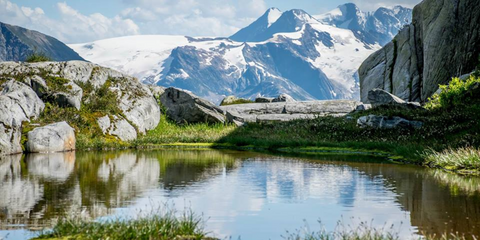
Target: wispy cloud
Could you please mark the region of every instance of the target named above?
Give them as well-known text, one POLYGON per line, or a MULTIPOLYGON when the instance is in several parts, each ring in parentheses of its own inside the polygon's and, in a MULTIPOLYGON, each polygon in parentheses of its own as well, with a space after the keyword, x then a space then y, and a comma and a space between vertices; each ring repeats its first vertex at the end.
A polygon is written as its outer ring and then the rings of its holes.
POLYGON ((53 36, 65 42, 82 42, 105 38, 128 35, 140 34, 139 28, 133 20, 117 16, 112 18, 108 18, 99 13, 92 14, 87 16, 82 14, 65 3, 57 3, 57 10, 60 15, 59 20, 47 17, 41 8, 30 8, 17 5, 7 0, 0 0, 0 21, 11 24, 17 25, 42 32, 53 36))

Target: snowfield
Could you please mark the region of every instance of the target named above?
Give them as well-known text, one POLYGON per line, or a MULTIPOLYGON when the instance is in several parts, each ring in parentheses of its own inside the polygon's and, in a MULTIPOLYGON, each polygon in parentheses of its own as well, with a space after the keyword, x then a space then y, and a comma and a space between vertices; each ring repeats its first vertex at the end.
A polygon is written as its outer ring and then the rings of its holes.
MULTIPOLYGON (((272 8, 256 21, 233 36, 237 41, 226 38, 196 37, 157 35, 145 35, 122 37, 102 40, 89 43, 68 45, 88 61, 118 70, 136 77, 146 84, 157 84, 163 86, 174 86, 189 90, 216 103, 220 102, 226 95, 235 95, 239 97, 253 98, 257 96, 275 96, 282 93, 287 93, 299 100, 348 98, 357 100, 359 96, 358 81, 356 74, 358 67, 369 55, 381 48, 380 44, 368 44, 350 29, 345 29, 320 21, 301 10, 292 10, 285 12, 272 8), (258 36, 256 41, 243 41, 253 35, 258 36)), ((325 15, 330 19, 345 20, 341 15, 346 9, 337 9, 325 15)), ((364 14, 360 17, 364 22, 364 14)))

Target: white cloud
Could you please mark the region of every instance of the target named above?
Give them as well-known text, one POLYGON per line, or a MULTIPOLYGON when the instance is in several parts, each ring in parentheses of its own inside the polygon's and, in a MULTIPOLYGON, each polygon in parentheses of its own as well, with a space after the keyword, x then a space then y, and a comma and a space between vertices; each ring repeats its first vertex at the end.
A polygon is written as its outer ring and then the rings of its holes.
POLYGON ((40 8, 31 8, 19 6, 7 0, 0 0, 0 21, 11 24, 20 26, 38 31, 55 37, 62 41, 69 43, 74 43, 91 41, 106 38, 119 36, 139 34, 139 28, 133 20, 117 16, 112 18, 108 18, 101 14, 97 13, 87 16, 80 13, 65 3, 58 3, 57 8, 60 15, 60 19, 52 19, 45 15, 44 11, 40 8))
POLYGON ((123 11, 120 16, 132 19, 140 23, 141 33, 156 34, 168 34, 198 36, 229 36, 239 29, 247 25, 263 14, 267 7, 263 0, 184 0, 180 1, 176 0, 123 0, 123 2, 132 7, 123 11))
POLYGON ((121 0, 128 6, 115 17, 109 18, 99 13, 84 15, 64 2, 57 3, 58 19, 49 18, 41 8, 31 8, 20 6, 8 0, 0 0, 0 21, 39 31, 53 36, 66 43, 78 43, 119 36, 141 34, 165 34, 199 36, 228 36, 250 23, 260 16, 268 8, 263 0, 139 0, 121 0))

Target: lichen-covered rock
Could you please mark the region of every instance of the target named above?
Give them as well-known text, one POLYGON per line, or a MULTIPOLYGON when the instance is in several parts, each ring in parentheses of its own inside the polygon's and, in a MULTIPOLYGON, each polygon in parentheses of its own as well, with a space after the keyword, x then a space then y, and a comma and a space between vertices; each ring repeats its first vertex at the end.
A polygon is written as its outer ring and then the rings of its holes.
POLYGON ((37 118, 44 109, 45 105, 42 101, 30 87, 23 83, 14 80, 10 80, 2 85, 3 90, 0 94, 0 155, 13 154, 23 152, 20 143, 22 122, 37 118))
POLYGON ((394 117, 388 118, 390 117, 371 115, 367 115, 369 116, 364 116, 360 117, 357 121, 357 125, 362 128, 368 127, 372 128, 381 129, 404 128, 413 128, 418 129, 422 127, 424 123, 417 121, 410 121, 400 117, 394 117))
POLYGON ((221 101, 220 106, 230 105, 235 104, 240 102, 244 103, 251 102, 250 100, 236 97, 234 96, 227 96, 221 101))
POLYGON ((102 117, 97 119, 97 122, 103 133, 117 137, 121 140, 124 141, 129 141, 133 140, 137 138, 137 133, 135 128, 129 123, 124 119, 115 115, 111 117, 107 115, 107 116, 102 117))
POLYGON ((282 94, 272 100, 272 102, 295 102, 295 99, 289 95, 287 94, 282 94))
POLYGON ((431 95, 437 91, 439 84, 446 84, 454 77, 472 72, 478 64, 478 57, 480 53, 480 11, 478 7, 478 0, 446 0, 442 1, 434 0, 425 0, 414 8, 412 24, 405 27, 393 40, 382 49, 371 55, 362 65, 359 70, 361 93, 361 101, 366 102, 368 97, 368 92, 375 88, 383 89, 397 96, 406 101, 425 102, 431 95))
POLYGON ((166 109, 167 116, 179 124, 188 123, 225 123, 225 116, 222 109, 207 101, 198 97, 192 93, 187 91, 171 87, 165 90, 165 92, 161 95, 160 100, 162 104, 166 109))
POLYGON ((65 122, 60 122, 41 127, 36 128, 28 133, 28 139, 26 145, 26 151, 32 153, 58 152, 62 152, 75 150, 75 145, 76 141, 74 129, 65 122))
POLYGON ((0 75, 9 76, 33 76, 23 81, 28 82, 32 88, 44 101, 48 101, 56 104, 62 107, 74 107, 79 110, 83 103, 89 103, 91 96, 97 96, 99 90, 106 86, 109 92, 113 92, 117 95, 117 99, 112 99, 123 115, 130 123, 134 124, 139 133, 143 133, 156 127, 160 120, 160 109, 155 98, 149 88, 134 78, 114 70, 102 67, 88 62, 78 61, 71 61, 69 62, 51 62, 29 63, 5 62, 0 63, 0 75), (50 85, 56 86, 56 80, 62 80, 61 84, 57 84, 56 89, 52 89, 50 85), (90 92, 86 95, 87 88, 90 92))

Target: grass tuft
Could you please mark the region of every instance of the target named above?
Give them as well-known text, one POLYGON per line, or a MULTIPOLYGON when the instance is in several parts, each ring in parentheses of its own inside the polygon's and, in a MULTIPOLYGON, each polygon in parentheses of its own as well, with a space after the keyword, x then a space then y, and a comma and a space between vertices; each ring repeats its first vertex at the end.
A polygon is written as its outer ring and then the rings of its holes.
POLYGON ((42 52, 35 52, 30 55, 26 57, 25 62, 31 63, 40 62, 46 62, 51 61, 53 60, 44 53, 42 52))
POLYGON ((455 170, 464 169, 468 170, 475 169, 480 169, 480 149, 475 148, 471 147, 464 147, 466 148, 451 149, 447 149, 443 151, 439 152, 434 151, 430 150, 425 151, 423 155, 425 160, 426 164, 433 166, 455 170))
POLYGON ((131 239, 146 240, 157 240, 186 239, 190 240, 213 239, 206 237, 207 233, 203 230, 203 222, 202 218, 187 210, 178 217, 175 211, 169 211, 163 214, 147 216, 135 219, 119 219, 103 221, 90 221, 79 218, 66 218, 60 219, 52 230, 39 236, 37 239, 53 239, 51 238, 61 239, 65 238, 72 239, 94 240, 99 239, 106 239, 127 240, 131 239))

